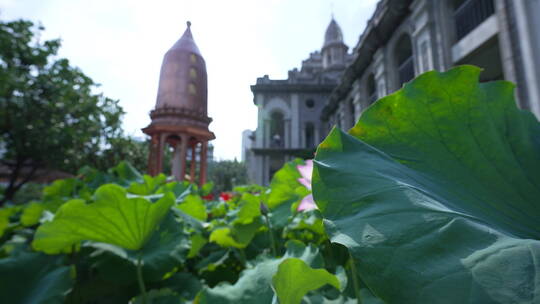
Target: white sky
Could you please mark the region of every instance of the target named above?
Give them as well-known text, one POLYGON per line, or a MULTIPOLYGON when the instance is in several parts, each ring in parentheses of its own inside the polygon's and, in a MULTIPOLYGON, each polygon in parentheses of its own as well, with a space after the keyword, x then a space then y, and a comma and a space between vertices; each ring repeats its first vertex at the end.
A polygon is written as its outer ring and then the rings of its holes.
POLYGON ((144 134, 139 130, 150 123, 148 113, 155 105, 160 67, 163 55, 180 37, 185 29, 187 19, 192 22, 192 33, 207 63, 209 116, 213 118, 210 128, 216 135, 214 157, 218 159, 240 159, 241 149, 241 134, 244 129, 256 129, 257 112, 249 86, 266 73, 273 79, 286 78, 287 71, 300 65, 302 60, 307 58, 311 52, 321 48, 326 27, 330 20, 332 5, 335 18, 343 31, 346 44, 353 48, 375 8, 376 0, 167 0, 141 1, 135 0, 0 0, 0 19, 7 20, 22 18, 42 23, 46 29, 41 39, 62 38, 60 56, 65 57, 101 86, 99 90, 107 97, 118 99, 126 112, 123 127, 127 134, 142 138, 144 134))

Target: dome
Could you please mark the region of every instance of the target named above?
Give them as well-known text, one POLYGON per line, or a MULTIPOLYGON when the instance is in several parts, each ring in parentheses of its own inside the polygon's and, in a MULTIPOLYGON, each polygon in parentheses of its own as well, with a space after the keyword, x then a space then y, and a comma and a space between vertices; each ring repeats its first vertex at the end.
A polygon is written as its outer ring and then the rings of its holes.
POLYGON ((335 20, 332 17, 332 19, 326 30, 323 48, 336 43, 342 44, 343 42, 343 35, 341 29, 335 20))
POLYGON ((182 36, 166 53, 163 60, 161 68, 157 98, 156 106, 156 110, 166 108, 184 109, 197 116, 207 116, 207 75, 205 62, 193 38, 190 28, 191 24, 188 20, 186 30, 182 36))

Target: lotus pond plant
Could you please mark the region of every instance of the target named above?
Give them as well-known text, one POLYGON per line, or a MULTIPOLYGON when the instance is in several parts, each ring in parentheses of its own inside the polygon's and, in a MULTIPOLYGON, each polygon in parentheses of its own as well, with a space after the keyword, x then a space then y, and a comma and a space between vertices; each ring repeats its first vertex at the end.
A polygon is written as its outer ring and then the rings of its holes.
POLYGON ((540 290, 540 125, 533 115, 516 108, 512 83, 502 81, 478 83, 479 68, 463 66, 442 73, 433 71, 421 75, 396 92, 379 100, 365 111, 355 126, 347 132, 335 128, 319 146, 314 160, 295 160, 284 165, 274 176, 269 186, 247 185, 215 196, 210 183, 201 187, 187 183, 171 182, 163 175, 153 177, 141 174, 124 162, 105 172, 82 168, 78 177, 57 181, 44 188, 41 200, 0 208, 0 303, 276 303, 285 304, 320 303, 538 303, 540 290))

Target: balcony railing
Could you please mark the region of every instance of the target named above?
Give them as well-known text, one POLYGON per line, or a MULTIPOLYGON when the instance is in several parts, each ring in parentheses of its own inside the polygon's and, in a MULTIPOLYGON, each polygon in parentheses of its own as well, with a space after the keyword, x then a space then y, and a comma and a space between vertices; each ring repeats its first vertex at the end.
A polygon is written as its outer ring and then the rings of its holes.
POLYGON ((413 58, 414 57, 410 56, 402 63, 401 64, 398 69, 400 81, 400 85, 413 79, 415 74, 414 71, 414 63, 413 58))
POLYGON ((454 14, 454 18, 456 26, 456 33, 458 41, 464 37, 473 30, 485 20, 494 13, 494 5, 493 0, 467 0, 455 10, 454 14))

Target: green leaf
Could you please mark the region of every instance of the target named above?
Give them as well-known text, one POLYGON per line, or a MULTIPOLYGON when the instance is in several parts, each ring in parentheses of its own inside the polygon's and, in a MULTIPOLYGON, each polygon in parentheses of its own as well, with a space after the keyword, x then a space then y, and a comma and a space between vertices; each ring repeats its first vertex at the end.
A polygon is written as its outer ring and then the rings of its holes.
POLYGON ((136 264, 139 256, 143 262, 142 271, 145 281, 158 281, 162 279, 164 275, 183 264, 189 248, 188 236, 183 230, 182 224, 177 221, 172 213, 168 213, 165 217, 162 222, 142 248, 136 251, 122 249, 112 245, 101 243, 89 243, 85 245, 106 251, 99 257, 99 252, 95 252, 93 255, 100 258, 96 261, 96 266, 105 279, 114 282, 120 281, 126 283, 130 283, 136 281, 136 264))
POLYGON ((45 209, 45 207, 43 203, 32 202, 26 207, 23 210, 20 221, 25 226, 32 226, 38 224, 42 214, 45 209))
POLYGON ((257 264, 252 268, 247 269, 243 271, 238 281, 233 285, 227 283, 221 284, 213 288, 205 288, 198 294, 199 303, 204 304, 208 303, 215 304, 240 304, 263 303, 271 303, 274 294, 271 287, 272 278, 277 271, 280 263, 284 260, 291 257, 299 258, 314 267, 322 267, 322 261, 317 248, 312 246, 304 246, 301 242, 289 241, 287 244, 287 253, 281 258, 266 258, 259 260, 257 264))
POLYGON ((300 159, 296 159, 293 161, 288 162, 279 170, 278 170, 272 178, 270 186, 271 191, 268 200, 268 205, 271 210, 278 206, 286 203, 290 204, 301 198, 296 192, 296 188, 302 185, 297 181, 301 176, 296 166, 300 164, 304 164, 304 161, 300 159))
POLYGON ((200 196, 192 194, 187 195, 182 203, 176 206, 180 210, 196 219, 203 221, 207 221, 207 212, 205 207, 204 202, 200 196))
POLYGON ((158 188, 164 184, 166 180, 166 176, 162 173, 154 177, 147 175, 143 175, 143 183, 135 182, 131 183, 131 184, 127 190, 130 193, 141 195, 150 195, 155 193, 158 189, 158 188))
POLYGON ((193 258, 197 255, 204 245, 208 243, 208 241, 205 237, 198 233, 194 233, 196 234, 192 234, 190 238, 191 244, 190 250, 187 257, 189 258, 193 258))
POLYGON ((175 293, 169 289, 162 289, 158 290, 151 290, 147 292, 147 299, 150 301, 145 302, 142 296, 139 296, 133 299, 134 300, 129 303, 136 304, 179 304, 186 303, 175 293))
POLYGON ((9 226, 10 220, 9 218, 19 210, 19 208, 17 207, 5 207, 0 209, 0 237, 2 237, 7 227, 9 226))
POLYGON ((434 71, 423 74, 399 91, 380 100, 365 111, 356 126, 347 134, 335 129, 318 148, 313 179, 314 197, 325 218, 326 229, 332 241, 348 247, 355 260, 358 274, 369 290, 388 303, 535 303, 539 295, 540 258, 540 210, 538 202, 540 195, 540 125, 533 114, 516 109, 512 84, 502 81, 478 84, 479 68, 464 66, 442 73, 434 71))
POLYGON ((38 228, 32 245, 34 249, 51 254, 58 253, 84 240, 100 242, 116 245, 126 249, 137 250, 141 248, 149 238, 174 202, 173 194, 167 193, 157 203, 152 203, 142 198, 127 198, 125 188, 110 184, 102 186, 95 191, 95 202, 88 204, 81 200, 72 200, 63 205, 56 214, 53 221, 45 223, 38 228))
POLYGON ((115 167, 110 169, 112 173, 113 173, 121 179, 124 183, 128 185, 132 182, 140 182, 143 180, 143 176, 129 163, 124 161, 122 161, 115 167))
POLYGON ((42 303, 46 304, 59 303, 64 303, 65 296, 72 287, 73 281, 71 275, 71 268, 67 266, 62 265, 62 257, 58 256, 49 256, 39 253, 32 253, 24 252, 16 256, 0 259, 0 303, 21 304, 25 304, 42 303))
POLYGON ((261 215, 260 208, 260 199, 256 196, 249 193, 244 193, 241 198, 240 208, 237 214, 237 218, 233 222, 234 224, 238 223, 239 224, 248 224, 252 223, 255 219, 261 215))
POLYGON ((280 263, 277 273, 272 277, 272 282, 279 300, 279 304, 299 304, 304 296, 310 291, 318 289, 326 284, 329 284, 340 290, 340 284, 336 276, 323 269, 313 269, 303 261, 297 258, 289 258, 280 263))
POLYGON ((200 191, 203 196, 207 195, 211 193, 214 187, 214 183, 212 182, 207 182, 209 183, 205 183, 201 188, 200 191))
POLYGON ((259 229, 262 225, 261 221, 256 221, 249 224, 236 224, 231 227, 223 227, 213 230, 209 238, 210 242, 214 242, 224 247, 228 247, 243 248, 247 247, 259 229))
POLYGON ((202 289, 202 285, 199 279, 190 273, 184 272, 176 273, 169 278, 161 282, 160 286, 165 288, 169 288, 180 295, 184 299, 189 300, 193 300, 198 292, 202 289))

